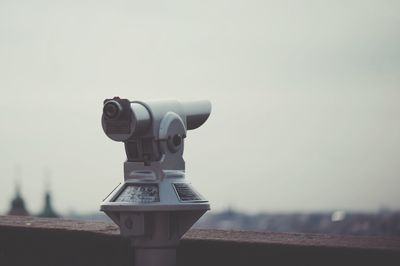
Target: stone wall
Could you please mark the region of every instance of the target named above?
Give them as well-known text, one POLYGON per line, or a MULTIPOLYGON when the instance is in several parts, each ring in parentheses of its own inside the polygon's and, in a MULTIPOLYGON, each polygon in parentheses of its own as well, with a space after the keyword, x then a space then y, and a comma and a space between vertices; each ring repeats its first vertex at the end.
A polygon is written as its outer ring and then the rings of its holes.
MULTIPOLYGON (((210 230, 190 230, 183 238, 177 252, 178 265, 192 266, 231 265, 374 265, 400 265, 400 238, 365 237, 280 233, 265 233, 234 231, 210 230)), ((134 254, 127 239, 119 236, 118 228, 114 225, 109 223, 59 219, 45 219, 29 217, 5 216, 0 216, 0 265, 8 266, 17 265, 64 266, 114 265, 123 266, 132 264, 134 254)))

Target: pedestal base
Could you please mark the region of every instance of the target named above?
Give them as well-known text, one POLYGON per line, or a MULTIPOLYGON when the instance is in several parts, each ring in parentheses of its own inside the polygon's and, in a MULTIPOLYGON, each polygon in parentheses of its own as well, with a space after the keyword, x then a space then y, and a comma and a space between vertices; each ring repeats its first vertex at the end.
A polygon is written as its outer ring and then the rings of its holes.
POLYGON ((134 266, 176 266, 176 248, 161 248, 157 249, 149 248, 134 248, 134 266))

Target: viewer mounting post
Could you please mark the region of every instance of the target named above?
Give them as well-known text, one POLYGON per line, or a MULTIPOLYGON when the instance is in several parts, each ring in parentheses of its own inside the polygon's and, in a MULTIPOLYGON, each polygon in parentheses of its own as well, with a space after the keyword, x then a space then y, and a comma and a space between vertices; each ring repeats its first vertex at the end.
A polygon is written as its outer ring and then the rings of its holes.
POLYGON ((100 207, 119 227, 122 235, 130 238, 134 251, 134 266, 176 266, 176 248, 180 239, 184 234, 210 207, 208 201, 201 196, 185 179, 185 163, 183 159, 184 141, 187 131, 200 127, 209 117, 211 110, 211 103, 207 101, 181 102, 172 100, 140 102, 116 97, 112 99, 106 99, 103 106, 102 125, 105 134, 114 141, 124 142, 127 159, 124 165, 124 182, 117 187, 103 202, 100 207))

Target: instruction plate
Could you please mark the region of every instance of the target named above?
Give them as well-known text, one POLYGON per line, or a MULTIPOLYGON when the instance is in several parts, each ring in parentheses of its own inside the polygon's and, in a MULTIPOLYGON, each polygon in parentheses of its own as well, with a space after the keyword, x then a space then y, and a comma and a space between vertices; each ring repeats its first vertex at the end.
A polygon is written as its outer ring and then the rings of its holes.
POLYGON ((181 202, 182 201, 203 201, 202 197, 196 192, 192 189, 190 185, 186 183, 173 183, 174 188, 181 202))
POLYGON ((128 184, 124 189, 118 196, 114 201, 114 202, 118 202, 141 203, 149 203, 158 202, 160 201, 159 196, 159 190, 158 185, 154 184, 128 184))

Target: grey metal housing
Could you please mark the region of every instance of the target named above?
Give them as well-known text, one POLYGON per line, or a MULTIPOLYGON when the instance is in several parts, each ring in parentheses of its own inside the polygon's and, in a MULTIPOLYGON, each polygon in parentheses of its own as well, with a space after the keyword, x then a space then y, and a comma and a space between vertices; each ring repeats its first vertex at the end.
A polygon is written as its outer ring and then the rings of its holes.
POLYGON ((124 164, 124 182, 117 187, 103 202, 100 207, 120 228, 121 234, 130 238, 135 251, 135 265, 143 266, 150 265, 175 265, 176 260, 175 249, 184 233, 210 208, 208 201, 185 180, 185 163, 183 159, 184 143, 186 136, 186 131, 197 128, 207 120, 211 111, 211 103, 207 101, 179 102, 174 100, 154 101, 132 101, 116 98, 105 100, 102 121, 102 127, 107 136, 113 140, 124 142, 127 158, 124 164), (114 106, 106 106, 111 101, 115 101, 114 106))

